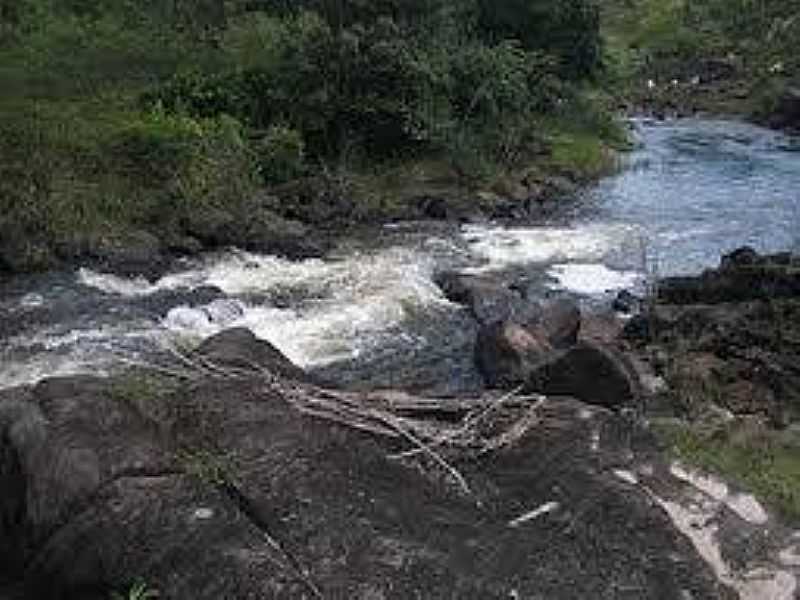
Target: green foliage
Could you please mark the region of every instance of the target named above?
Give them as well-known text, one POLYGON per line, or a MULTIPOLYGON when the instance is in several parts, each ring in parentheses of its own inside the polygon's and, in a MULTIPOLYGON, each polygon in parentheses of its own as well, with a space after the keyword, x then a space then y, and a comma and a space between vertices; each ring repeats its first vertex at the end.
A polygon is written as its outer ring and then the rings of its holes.
MULTIPOLYGON (((158 235, 186 235, 186 216, 199 206, 232 213, 260 183, 275 184, 333 169, 332 180, 355 169, 370 172, 406 161, 432 159, 447 162, 469 182, 524 164, 542 144, 535 124, 574 96, 580 79, 592 75, 598 67, 596 24, 590 0, 485 3, 472 0, 198 0, 194 2, 111 0, 0 0, 0 229, 22 230, 32 254, 73 242, 132 227, 158 235)), ((333 192, 325 195, 325 202, 337 202, 333 192)))
POLYGON ((150 588, 145 581, 139 580, 132 584, 127 593, 123 594, 116 592, 112 594, 112 600, 155 600, 160 597, 159 592, 150 588))
POLYGON ((193 118, 153 111, 134 121, 120 131, 112 142, 111 149, 121 160, 121 167, 134 175, 149 180, 155 179, 159 182, 165 182, 180 172, 185 171, 198 156, 200 152, 200 143, 204 135, 204 129, 200 122, 193 118))
POLYGON ((208 485, 224 485, 230 481, 233 470, 233 460, 228 456, 203 449, 193 450, 184 450, 178 453, 177 459, 185 473, 208 485))
POLYGON ((675 456, 683 461, 733 480, 769 503, 791 519, 800 519, 800 441, 790 439, 779 432, 764 431, 751 434, 737 433, 735 429, 712 436, 703 435, 688 425, 665 425, 659 427, 659 432, 669 444, 675 456))
POLYGON ((283 183, 300 176, 306 171, 305 158, 305 148, 302 136, 298 131, 283 125, 273 125, 258 142, 256 148, 259 172, 264 180, 269 183, 283 183))
POLYGON ((736 54, 747 68, 762 73, 778 62, 786 73, 795 73, 800 65, 797 50, 797 41, 800 37, 800 0, 616 0, 608 3, 605 12, 607 34, 618 48, 627 47, 637 52, 643 68, 676 72, 686 62, 727 56, 730 52, 736 54))
POLYGON ((581 179, 591 179, 609 170, 612 163, 606 148, 596 137, 585 134, 562 133, 552 138, 552 163, 562 172, 576 176, 581 179))
POLYGON ((581 78, 592 76, 601 66, 601 45, 599 11, 591 0, 478 0, 479 12, 479 28, 483 36, 491 41, 506 39, 518 39, 526 50, 542 50, 559 58, 561 72, 571 78, 581 78))
POLYGON ((144 200, 137 220, 154 223, 180 217, 200 205, 226 206, 237 202, 251 192, 255 183, 256 169, 253 158, 245 140, 244 129, 238 121, 226 115, 203 119, 155 110, 137 115, 129 123, 114 134, 108 144, 109 153, 113 158, 110 168, 133 186, 137 184, 148 190, 151 200, 144 200))

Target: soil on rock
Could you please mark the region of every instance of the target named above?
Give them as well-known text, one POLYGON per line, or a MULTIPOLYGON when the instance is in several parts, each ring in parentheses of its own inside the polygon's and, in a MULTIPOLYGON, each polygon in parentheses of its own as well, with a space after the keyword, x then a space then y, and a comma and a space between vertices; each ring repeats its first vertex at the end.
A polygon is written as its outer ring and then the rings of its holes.
MULTIPOLYGON (((649 444, 623 417, 569 399, 540 401, 520 398, 516 409, 528 425, 491 452, 438 450, 469 486, 469 494, 442 464, 421 454, 400 460, 389 455, 415 448, 397 429, 392 437, 359 429, 361 420, 335 419, 323 409, 338 398, 340 415, 371 415, 380 406, 375 396, 344 396, 273 373, 289 366, 268 347, 246 355, 267 357, 260 371, 248 374, 237 368, 200 371, 180 382, 134 373, 126 379, 62 378, 0 394, 0 571, 25 578, 27 597, 39 600, 102 598, 140 577, 167 599, 353 598, 357 599, 454 598, 598 598, 711 599, 733 598, 648 494, 609 475, 626 464, 633 446, 649 444)), ((227 333, 226 344, 242 333, 227 333)))

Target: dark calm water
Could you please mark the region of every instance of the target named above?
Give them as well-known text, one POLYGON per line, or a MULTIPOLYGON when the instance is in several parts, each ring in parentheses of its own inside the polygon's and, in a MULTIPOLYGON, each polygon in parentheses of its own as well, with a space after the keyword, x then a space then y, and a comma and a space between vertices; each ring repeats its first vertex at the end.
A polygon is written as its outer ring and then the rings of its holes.
POLYGON ((622 172, 601 182, 550 225, 535 227, 486 224, 466 226, 410 224, 388 227, 344 245, 324 259, 298 262, 234 251, 206 257, 153 284, 85 270, 0 281, 0 388, 35 381, 47 376, 80 372, 107 373, 130 361, 151 361, 164 346, 194 344, 225 327, 246 326, 281 349, 295 362, 342 384, 355 387, 410 386, 442 392, 473 390, 480 385, 471 363, 475 326, 462 308, 445 301, 432 279, 442 269, 497 273, 523 283, 534 298, 571 293, 590 306, 606 304, 619 289, 639 287, 646 272, 664 274, 695 272, 717 264, 720 254, 747 243, 766 251, 791 249, 800 241, 800 143, 777 133, 738 122, 683 120, 663 123, 631 122, 638 149, 625 157, 622 172))

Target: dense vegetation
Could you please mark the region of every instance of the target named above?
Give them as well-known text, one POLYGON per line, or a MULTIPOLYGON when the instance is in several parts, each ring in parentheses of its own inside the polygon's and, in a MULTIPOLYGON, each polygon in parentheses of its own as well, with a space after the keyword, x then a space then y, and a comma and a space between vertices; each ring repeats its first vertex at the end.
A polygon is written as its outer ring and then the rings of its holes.
POLYGON ((591 0, 488 0, 306 0, 298 3, 275 0, 152 0, 145 2, 102 0, 1 0, 0 5, 0 266, 14 270, 47 267, 56 258, 75 259, 121 242, 132 231, 145 232, 169 248, 194 249, 198 242, 227 242, 232 237, 207 232, 206 208, 219 209, 233 219, 252 213, 254 191, 290 182, 306 182, 290 199, 270 200, 276 228, 284 226, 278 216, 327 222, 337 206, 350 206, 349 219, 387 216, 399 199, 387 192, 386 173, 394 173, 395 188, 415 173, 467 188, 500 186, 505 176, 525 168, 587 176, 606 165, 600 138, 620 142, 619 132, 591 83, 601 71, 602 59, 598 12, 591 0))
POLYGON ((680 104, 683 96, 692 94, 688 87, 707 86, 699 107, 711 110, 742 113, 765 117, 776 109, 776 102, 787 89, 798 85, 800 76, 800 0, 610 0, 604 4, 605 31, 614 70, 619 79, 635 95, 650 94, 680 104), (645 84, 648 79, 658 84, 656 90, 647 90, 645 84))

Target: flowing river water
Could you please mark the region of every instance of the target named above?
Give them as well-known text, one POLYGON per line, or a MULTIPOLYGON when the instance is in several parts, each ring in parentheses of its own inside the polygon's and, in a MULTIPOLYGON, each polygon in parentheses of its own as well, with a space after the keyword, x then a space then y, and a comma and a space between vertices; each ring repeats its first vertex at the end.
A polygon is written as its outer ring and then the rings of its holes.
MULTIPOLYGON (((564 294, 575 297, 589 309, 607 309, 619 289, 642 289, 649 277, 701 271, 718 263, 720 254, 747 243, 764 252, 797 248, 800 241, 800 141, 736 121, 684 120, 662 123, 632 121, 637 148, 625 157, 622 169, 572 201, 561 203, 548 221, 539 225, 408 223, 374 229, 352 237, 324 258, 297 262, 231 250, 186 263, 156 282, 124 278, 83 269, 0 280, 0 388, 33 382, 48 376, 81 373, 105 374, 131 363, 155 363, 169 348, 190 347, 225 327, 244 326, 270 341, 296 363, 337 384, 353 387, 412 387, 435 393, 476 391, 481 387, 471 356, 477 326, 464 308, 449 302, 434 282, 437 272, 452 271, 493 274, 523 290, 533 301, 564 294)), ((716 479, 673 464, 668 475, 657 474, 645 457, 632 461, 630 470, 613 470, 612 477, 659 505, 721 582, 743 600, 795 600, 800 586, 800 534, 775 525, 756 499, 716 479)))
POLYGON ((383 227, 346 241, 324 258, 297 262, 233 250, 192 261, 156 282, 122 278, 85 269, 0 280, 0 388, 31 382, 48 376, 87 372, 104 374, 133 361, 148 361, 165 347, 191 345, 224 328, 243 325, 274 344, 299 365, 341 385, 356 387, 408 387, 445 392, 474 390, 481 386, 471 360, 476 326, 463 308, 447 301, 434 282, 435 273, 445 270, 494 273, 520 284, 534 300, 566 293, 593 307, 607 305, 619 289, 641 287, 646 276, 696 272, 717 264, 720 253, 748 243, 763 251, 788 250, 800 242, 800 142, 755 126, 730 121, 686 120, 661 123, 632 121, 637 148, 623 158, 623 168, 556 212, 546 224, 529 226, 410 223, 383 227))

